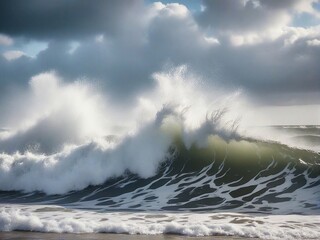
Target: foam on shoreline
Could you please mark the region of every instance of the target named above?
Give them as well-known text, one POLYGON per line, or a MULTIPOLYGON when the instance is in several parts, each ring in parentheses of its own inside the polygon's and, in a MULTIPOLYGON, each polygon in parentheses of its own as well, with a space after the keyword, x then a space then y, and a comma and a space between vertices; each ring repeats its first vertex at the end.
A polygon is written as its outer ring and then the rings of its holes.
POLYGON ((74 210, 57 206, 30 205, 0 205, 0 230, 5 232, 10 231, 28 231, 58 233, 108 233, 129 234, 134 235, 138 234, 147 235, 174 234, 190 236, 231 236, 252 238, 273 239, 320 239, 320 219, 318 215, 313 216, 295 215, 258 215, 234 213, 202 213, 168 212, 94 212, 83 210, 74 210))

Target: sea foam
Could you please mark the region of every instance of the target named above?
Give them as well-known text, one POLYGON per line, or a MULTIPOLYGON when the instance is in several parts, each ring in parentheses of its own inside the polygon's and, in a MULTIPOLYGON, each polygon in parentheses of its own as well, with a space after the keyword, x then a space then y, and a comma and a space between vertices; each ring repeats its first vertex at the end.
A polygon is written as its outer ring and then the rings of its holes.
POLYGON ((206 236, 219 235, 269 239, 319 239, 320 235, 320 224, 318 216, 286 215, 255 215, 231 213, 186 213, 154 212, 145 213, 133 212, 119 212, 95 213, 86 211, 72 210, 55 206, 17 206, 13 205, 7 206, 0 206, 0 231, 10 231, 17 230, 64 233, 110 233, 143 234, 151 235, 160 234, 180 234, 190 236, 206 236))

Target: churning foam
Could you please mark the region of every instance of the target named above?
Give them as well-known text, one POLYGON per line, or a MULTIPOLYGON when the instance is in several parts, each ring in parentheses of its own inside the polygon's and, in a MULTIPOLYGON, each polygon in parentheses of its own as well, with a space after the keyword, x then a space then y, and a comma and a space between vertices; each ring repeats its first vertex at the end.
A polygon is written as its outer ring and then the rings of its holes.
POLYGON ((14 205, 6 206, 0 205, 0 231, 7 231, 20 230, 46 232, 69 233, 96 233, 100 232, 111 233, 142 234, 146 234, 151 235, 169 233, 186 235, 191 236, 204 236, 217 235, 236 236, 267 239, 320 239, 320 222, 318 217, 297 215, 273 215, 269 216, 261 215, 254 215, 234 213, 189 213, 151 212, 147 213, 141 212, 120 212, 98 213, 68 209, 57 206, 47 206, 43 205, 39 206, 30 206, 14 205))

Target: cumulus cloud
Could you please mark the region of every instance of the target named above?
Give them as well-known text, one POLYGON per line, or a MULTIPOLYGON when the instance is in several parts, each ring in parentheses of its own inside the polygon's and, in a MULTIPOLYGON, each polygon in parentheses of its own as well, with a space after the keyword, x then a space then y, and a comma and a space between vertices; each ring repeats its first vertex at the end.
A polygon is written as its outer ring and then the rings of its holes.
POLYGON ((320 46, 320 40, 318 39, 314 39, 312 40, 308 40, 307 43, 308 45, 313 46, 320 46))

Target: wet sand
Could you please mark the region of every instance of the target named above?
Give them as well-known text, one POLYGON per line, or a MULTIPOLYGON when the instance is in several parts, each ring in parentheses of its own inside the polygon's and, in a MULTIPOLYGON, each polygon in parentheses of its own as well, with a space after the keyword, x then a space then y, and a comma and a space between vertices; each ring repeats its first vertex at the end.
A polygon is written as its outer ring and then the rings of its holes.
POLYGON ((81 234, 57 233, 47 233, 33 232, 15 231, 13 232, 0 232, 0 239, 3 240, 115 240, 174 240, 180 240, 184 239, 197 240, 207 240, 211 239, 224 240, 240 240, 251 239, 253 238, 248 238, 221 236, 199 237, 192 237, 177 235, 166 234, 156 235, 138 235, 116 234, 103 233, 81 234))

